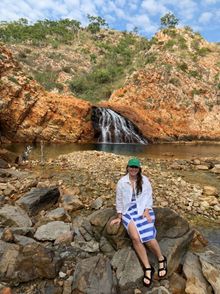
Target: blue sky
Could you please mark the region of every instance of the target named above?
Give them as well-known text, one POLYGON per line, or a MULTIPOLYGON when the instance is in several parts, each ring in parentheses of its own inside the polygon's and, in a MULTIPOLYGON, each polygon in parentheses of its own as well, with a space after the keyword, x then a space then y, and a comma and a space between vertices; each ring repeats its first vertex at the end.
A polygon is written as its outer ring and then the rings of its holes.
POLYGON ((150 39, 159 29, 161 16, 168 12, 172 12, 180 21, 180 26, 188 25, 192 27, 195 32, 200 32, 205 39, 211 42, 220 42, 220 0, 204 0, 200 1, 192 0, 105 0, 0 0, 0 21, 9 21, 16 20, 20 18, 27 18, 31 23, 37 20, 48 19, 56 20, 66 18, 74 19, 80 21, 82 25, 88 24, 87 14, 95 16, 100 16, 106 20, 110 27, 119 30, 125 30, 132 31, 134 27, 137 27, 140 34, 144 35, 150 39))

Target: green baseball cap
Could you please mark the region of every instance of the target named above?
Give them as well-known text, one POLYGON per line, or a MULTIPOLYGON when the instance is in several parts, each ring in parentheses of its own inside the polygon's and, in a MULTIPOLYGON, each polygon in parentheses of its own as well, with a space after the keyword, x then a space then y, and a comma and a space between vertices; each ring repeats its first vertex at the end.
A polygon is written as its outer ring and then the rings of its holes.
POLYGON ((133 166, 140 167, 141 166, 140 161, 140 160, 136 158, 133 158, 128 161, 128 166, 133 166))

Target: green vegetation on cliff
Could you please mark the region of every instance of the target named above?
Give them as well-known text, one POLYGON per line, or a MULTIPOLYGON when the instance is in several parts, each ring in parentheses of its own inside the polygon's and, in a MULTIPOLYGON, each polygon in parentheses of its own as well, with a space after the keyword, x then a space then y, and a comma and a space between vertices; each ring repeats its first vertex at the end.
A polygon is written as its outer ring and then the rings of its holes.
MULTIPOLYGON (((33 77, 48 91, 71 92, 76 96, 95 103, 109 98, 113 91, 123 86, 131 74, 141 69, 152 67, 161 69, 169 83, 177 87, 182 83, 176 74, 178 71, 194 79, 200 80, 205 79, 207 75, 199 64, 199 60, 207 56, 213 52, 213 47, 206 42, 199 33, 195 33, 189 26, 179 30, 175 28, 179 20, 172 14, 168 13, 161 18, 162 29, 150 40, 138 35, 137 31, 129 32, 120 32, 109 29, 105 20, 100 17, 88 15, 88 27, 82 27, 80 21, 65 19, 57 21, 45 20, 40 20, 30 25, 26 19, 21 19, 17 21, 0 23, 0 41, 7 44, 28 75, 33 77)), ((219 90, 219 77, 217 75, 214 86, 219 90)))

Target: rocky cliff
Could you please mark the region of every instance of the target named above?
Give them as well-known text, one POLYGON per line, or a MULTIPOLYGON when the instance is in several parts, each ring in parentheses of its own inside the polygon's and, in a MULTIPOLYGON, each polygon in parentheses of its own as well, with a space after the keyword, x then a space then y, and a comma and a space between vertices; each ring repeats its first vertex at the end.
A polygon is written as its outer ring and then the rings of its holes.
POLYGON ((115 91, 112 95, 108 102, 102 103, 102 106, 110 107, 128 118, 139 127, 145 136, 154 140, 186 140, 199 139, 220 140, 220 101, 219 64, 220 48, 215 44, 211 44, 207 42, 199 36, 187 30, 170 30, 161 32, 156 35, 152 47, 147 51, 143 60, 143 69, 135 72, 128 78, 124 87, 115 91))
MULTIPOLYGON (((220 82, 219 65, 220 50, 219 45, 206 42, 200 35, 193 32, 188 28, 183 29, 167 29, 160 32, 149 42, 147 47, 141 50, 134 59, 133 64, 135 69, 128 75, 123 87, 115 90, 108 101, 103 101, 98 104, 113 109, 134 123, 148 140, 155 141, 202 140, 220 140, 220 82), (142 64, 137 68, 137 60, 141 61, 139 56, 143 56, 142 64)), ((24 74, 18 64, 13 58, 11 53, 4 47, 0 45, 0 73, 1 77, 0 90, 1 95, 0 106, 0 128, 2 140, 8 139, 12 141, 37 141, 42 140, 54 142, 92 142, 94 135, 90 116, 92 104, 69 95, 59 95, 55 93, 47 92, 29 76, 24 74)))
POLYGON ((5 141, 26 142, 43 140, 53 142, 77 142, 91 139, 93 136, 92 126, 90 122, 90 103, 76 98, 72 96, 63 96, 46 92, 41 86, 34 81, 31 77, 25 76, 18 64, 13 58, 10 52, 4 46, 0 46, 0 93, 1 97, 0 102, 0 123, 1 141, 5 141))

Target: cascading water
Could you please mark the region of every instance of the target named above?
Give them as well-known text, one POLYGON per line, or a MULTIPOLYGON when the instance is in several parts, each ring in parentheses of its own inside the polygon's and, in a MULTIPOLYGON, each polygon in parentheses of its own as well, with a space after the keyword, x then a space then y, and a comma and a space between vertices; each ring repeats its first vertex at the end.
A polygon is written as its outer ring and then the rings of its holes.
POLYGON ((93 124, 95 131, 95 136, 98 142, 103 143, 137 143, 146 144, 148 143, 139 130, 132 122, 125 118, 120 115, 111 109, 99 107, 93 107, 92 118, 93 124))

